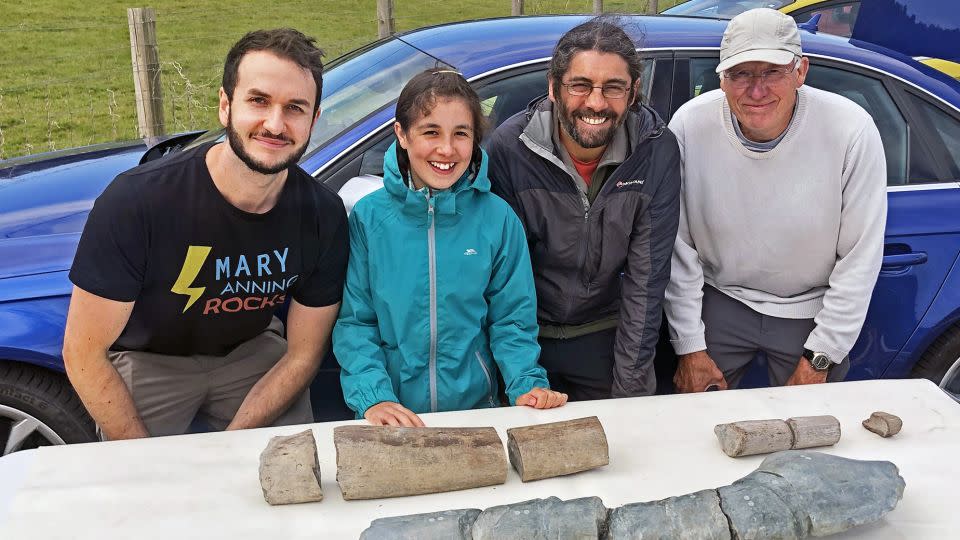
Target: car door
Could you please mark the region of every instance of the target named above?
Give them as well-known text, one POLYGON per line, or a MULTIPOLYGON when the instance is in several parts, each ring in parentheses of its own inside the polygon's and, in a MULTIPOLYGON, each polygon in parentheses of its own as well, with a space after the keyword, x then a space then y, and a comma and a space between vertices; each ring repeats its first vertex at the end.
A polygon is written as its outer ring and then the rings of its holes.
MULTIPOLYGON (((950 216, 960 204, 955 166, 950 163, 957 151, 946 148, 949 141, 935 144, 937 131, 928 119, 915 114, 904 93, 904 84, 885 74, 858 66, 827 58, 812 58, 806 84, 843 95, 866 109, 873 117, 882 137, 887 165, 888 209, 883 263, 860 338, 850 354, 851 368, 847 378, 852 380, 905 375, 910 373, 886 373, 887 368, 916 329, 939 291, 960 250, 960 233, 950 216)), ((677 59, 673 112, 686 99, 719 87, 719 80, 714 70, 719 58, 712 53, 706 54, 687 53, 677 59)), ((932 105, 932 98, 917 90, 913 98, 935 107, 942 122, 952 122, 956 119, 942 107, 932 105)))

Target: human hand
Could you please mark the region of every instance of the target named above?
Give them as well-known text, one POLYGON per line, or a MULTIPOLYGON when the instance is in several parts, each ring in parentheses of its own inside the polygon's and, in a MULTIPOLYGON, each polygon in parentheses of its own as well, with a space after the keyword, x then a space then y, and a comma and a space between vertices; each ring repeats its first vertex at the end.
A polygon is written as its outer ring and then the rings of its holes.
POLYGON ((419 417, 412 411, 395 402, 389 402, 385 401, 376 404, 368 408, 363 417, 370 423, 374 425, 386 425, 400 427, 425 427, 425 425, 419 417))
POLYGON ((712 359, 705 350, 679 356, 679 363, 673 381, 677 391, 684 393, 702 392, 715 385, 720 391, 728 388, 725 378, 712 359))
POLYGON ((829 372, 816 370, 805 358, 801 357, 794 372, 786 382, 787 386, 825 383, 829 372))
POLYGON ((536 387, 528 392, 518 397, 515 404, 518 406, 527 406, 539 409, 546 409, 559 407, 565 404, 568 400, 568 395, 566 394, 539 387, 536 387))

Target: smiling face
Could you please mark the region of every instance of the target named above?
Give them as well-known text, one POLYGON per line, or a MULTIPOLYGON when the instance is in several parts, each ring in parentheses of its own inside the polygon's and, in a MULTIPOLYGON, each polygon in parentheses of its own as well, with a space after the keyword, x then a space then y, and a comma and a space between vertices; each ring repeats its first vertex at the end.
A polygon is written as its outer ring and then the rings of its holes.
MULTIPOLYGON (((777 82, 765 81, 755 76, 746 88, 737 88, 727 77, 721 76, 720 85, 731 109, 739 122, 743 134, 752 141, 763 142, 774 140, 784 132, 790 123, 797 98, 797 89, 803 84, 810 62, 805 58, 800 58, 796 67, 777 82)), ((781 66, 764 62, 746 62, 732 67, 728 72, 750 72, 756 75, 772 69, 788 68, 792 65, 781 66)))
POLYGON ((556 104, 562 129, 561 138, 570 153, 575 156, 583 153, 569 147, 571 143, 583 149, 603 149, 612 139, 616 130, 623 122, 628 108, 637 92, 632 90, 628 64, 622 57, 616 54, 588 50, 576 53, 572 58, 568 69, 561 79, 562 85, 549 84, 549 97, 556 104), (615 87, 627 90, 626 95, 619 98, 604 98, 601 88, 594 88, 585 96, 572 96, 566 86, 578 83, 598 87, 615 87))
POLYGON ((469 166, 473 152, 475 132, 472 112, 463 99, 439 97, 427 115, 421 116, 411 123, 406 132, 397 121, 394 126, 399 145, 407 151, 414 184, 419 189, 426 186, 434 190, 448 189, 462 176, 469 166))
POLYGON ((224 90, 220 90, 219 118, 227 130, 229 145, 235 155, 252 170, 262 174, 276 174, 296 163, 305 152, 313 124, 320 112, 313 113, 316 96, 316 84, 310 71, 289 60, 265 51, 256 51, 245 54, 239 65, 237 83, 232 96, 227 96, 224 90))

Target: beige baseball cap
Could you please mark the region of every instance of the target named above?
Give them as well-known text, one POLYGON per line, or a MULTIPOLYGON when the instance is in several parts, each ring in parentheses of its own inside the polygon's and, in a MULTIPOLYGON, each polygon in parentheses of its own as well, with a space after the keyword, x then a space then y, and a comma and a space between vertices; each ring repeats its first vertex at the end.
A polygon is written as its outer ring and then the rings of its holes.
POLYGON ((746 62, 758 61, 779 65, 789 64, 795 56, 802 56, 800 33, 793 18, 778 11, 767 8, 757 8, 739 14, 730 21, 723 35, 720 51, 720 61, 715 72, 720 73, 736 65, 746 62))

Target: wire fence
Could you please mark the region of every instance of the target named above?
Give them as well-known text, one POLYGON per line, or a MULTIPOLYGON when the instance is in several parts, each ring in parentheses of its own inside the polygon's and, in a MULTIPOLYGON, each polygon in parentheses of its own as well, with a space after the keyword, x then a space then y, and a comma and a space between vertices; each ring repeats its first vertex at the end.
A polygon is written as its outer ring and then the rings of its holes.
MULTIPOLYGON (((5 5, 0 23, 0 160, 35 153, 112 141, 137 139, 138 133, 126 7, 132 7, 117 0, 104 0, 93 5, 75 0, 38 0, 31 2, 5 5)), ((165 129, 168 134, 218 126, 216 110, 223 60, 230 46, 248 30, 289 25, 317 38, 330 60, 378 38, 376 0, 279 0, 262 7, 237 0, 158 0, 150 3, 156 9, 156 29, 161 68, 165 129)), ((511 15, 511 0, 394 0, 395 31, 402 32, 427 25, 470 19, 511 15)), ((524 14, 591 13, 593 0, 525 0, 524 14)), ((648 0, 604 0, 604 12, 647 12, 648 0)), ((659 9, 675 4, 678 0, 659 0, 659 9)))

